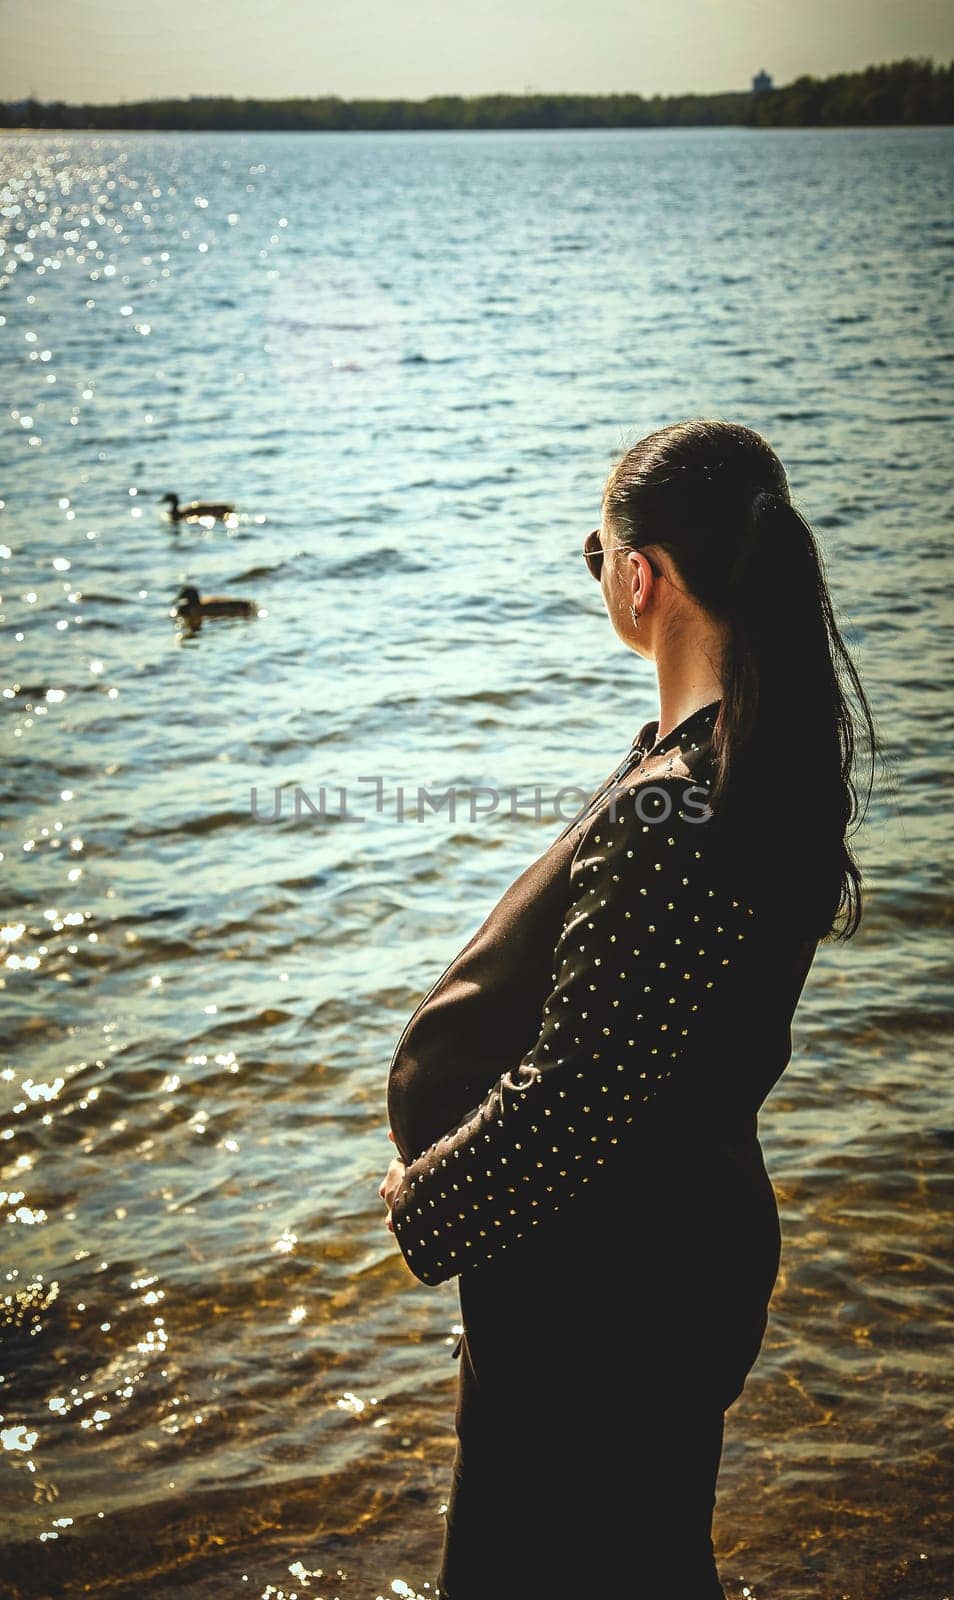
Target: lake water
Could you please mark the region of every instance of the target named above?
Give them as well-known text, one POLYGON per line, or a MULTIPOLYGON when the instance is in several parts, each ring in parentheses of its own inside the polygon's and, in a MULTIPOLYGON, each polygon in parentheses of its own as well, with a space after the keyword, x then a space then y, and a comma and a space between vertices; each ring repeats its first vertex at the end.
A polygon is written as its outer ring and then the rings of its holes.
MULTIPOLYGON (((827 555, 831 585, 894 767, 856 841, 871 887, 862 935, 820 951, 797 1017, 794 1059, 760 1113, 760 1135, 782 1214, 783 1260, 761 1356, 727 1422, 714 1539, 730 1600, 939 1600, 954 1590, 948 1490, 951 1093, 946 995, 949 607, 952 216, 952 129, 382 135, 4 135, 0 141, 2 409, 4 1032, 0 1111, 3 1290, 0 1300, 0 1568, 4 1595, 358 1599, 432 1592, 451 1462, 456 1284, 428 1290, 410 1278, 384 1225, 385 1069, 408 1012, 511 881, 562 826, 557 790, 596 787, 656 708, 653 675, 615 640, 579 553, 615 453, 650 429, 687 416, 722 416, 758 428, 778 451, 827 555), (179 637, 167 612, 181 584, 253 598, 265 614, 179 637), (230 525, 171 525, 157 502, 167 492, 235 501, 230 525), (417 788, 455 791, 456 815, 416 810, 417 788)), ((792 782, 811 784, 811 727, 796 745, 792 782)))

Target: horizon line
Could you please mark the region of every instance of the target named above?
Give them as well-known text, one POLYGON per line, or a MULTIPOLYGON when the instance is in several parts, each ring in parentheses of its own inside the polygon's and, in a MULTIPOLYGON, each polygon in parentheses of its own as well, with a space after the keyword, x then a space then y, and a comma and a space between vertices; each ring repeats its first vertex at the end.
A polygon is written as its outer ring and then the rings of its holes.
MULTIPOLYGON (((447 91, 437 91, 421 96, 386 94, 343 96, 332 91, 308 94, 295 93, 267 96, 251 93, 218 92, 182 95, 159 94, 101 101, 42 99, 31 93, 11 99, 0 99, 0 105, 10 108, 28 105, 95 110, 113 107, 219 101, 256 104, 261 106, 336 102, 343 105, 425 105, 438 101, 468 104, 489 100, 594 100, 603 102, 622 99, 639 100, 712 99, 724 96, 771 94, 791 88, 801 83, 829 84, 845 79, 908 65, 944 72, 954 68, 954 55, 950 59, 909 55, 828 74, 820 77, 805 71, 785 83, 770 82, 770 86, 757 90, 751 86, 725 89, 644 92, 640 90, 572 90, 562 89, 488 90, 469 94, 447 91)), ((752 80, 767 74, 764 65, 750 75, 752 80)))

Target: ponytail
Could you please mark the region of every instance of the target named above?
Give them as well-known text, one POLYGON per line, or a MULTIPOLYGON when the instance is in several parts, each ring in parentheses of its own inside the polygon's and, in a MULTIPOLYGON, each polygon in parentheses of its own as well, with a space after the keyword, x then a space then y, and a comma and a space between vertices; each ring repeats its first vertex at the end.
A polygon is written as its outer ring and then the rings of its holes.
POLYGON ((709 801, 728 827, 737 829, 753 873, 763 873, 782 850, 792 899, 788 910, 818 937, 851 937, 861 924, 862 876, 847 839, 863 818, 871 797, 876 736, 870 706, 834 616, 823 562, 812 528, 791 501, 783 466, 766 441, 750 429, 721 422, 688 422, 652 434, 631 449, 612 472, 604 499, 617 538, 632 545, 652 544, 668 552, 693 598, 729 625, 721 672, 723 695, 712 734, 717 764, 709 801), (871 756, 863 802, 854 781, 861 733, 871 756))

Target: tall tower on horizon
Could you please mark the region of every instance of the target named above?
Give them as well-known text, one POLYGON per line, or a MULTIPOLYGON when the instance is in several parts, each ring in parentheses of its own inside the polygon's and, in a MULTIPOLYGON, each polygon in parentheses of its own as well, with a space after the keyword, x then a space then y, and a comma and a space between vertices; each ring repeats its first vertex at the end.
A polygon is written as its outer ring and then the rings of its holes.
POLYGON ((772 89, 773 85, 772 77, 762 69, 752 79, 752 92, 756 93, 772 89))

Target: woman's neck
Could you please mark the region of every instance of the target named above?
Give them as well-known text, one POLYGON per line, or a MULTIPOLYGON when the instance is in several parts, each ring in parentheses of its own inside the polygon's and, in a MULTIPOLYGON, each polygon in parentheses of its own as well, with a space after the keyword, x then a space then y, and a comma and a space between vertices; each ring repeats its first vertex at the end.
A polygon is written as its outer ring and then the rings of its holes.
POLYGON ((704 636, 694 638, 689 649, 686 642, 673 641, 674 647, 658 652, 655 663, 657 672, 659 700, 659 715, 656 739, 664 738, 696 710, 722 697, 723 687, 720 675, 714 664, 721 658, 721 633, 710 632, 704 636))

